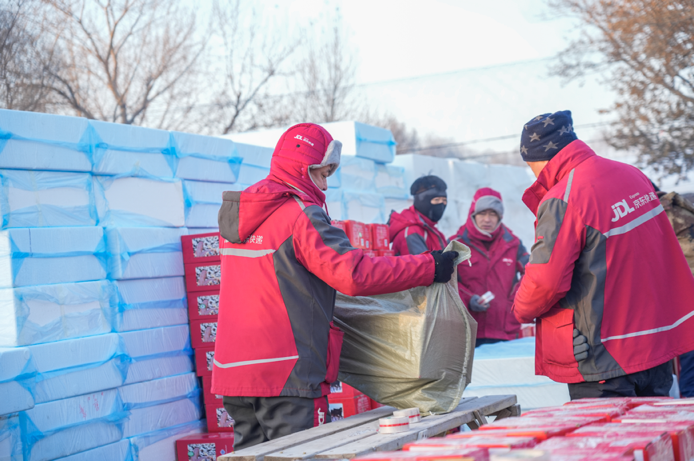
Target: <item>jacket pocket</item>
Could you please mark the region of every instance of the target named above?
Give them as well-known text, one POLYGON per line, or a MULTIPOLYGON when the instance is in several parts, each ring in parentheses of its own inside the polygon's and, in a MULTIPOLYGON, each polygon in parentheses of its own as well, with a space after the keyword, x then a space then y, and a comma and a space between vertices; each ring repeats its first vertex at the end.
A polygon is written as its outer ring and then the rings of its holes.
POLYGON ((241 243, 239 232, 239 220, 240 200, 241 192, 231 191, 225 191, 223 194, 223 202, 218 213, 218 223, 221 236, 228 241, 232 243, 241 243))
POLYGON ((541 332, 542 355, 545 362, 557 365, 568 366, 576 363, 573 353, 573 340, 574 310, 555 307, 539 319, 542 323, 541 332))
POLYGON ((336 381, 338 376, 341 350, 342 346, 344 333, 331 322, 330 326, 328 342, 326 383, 332 383, 336 381))

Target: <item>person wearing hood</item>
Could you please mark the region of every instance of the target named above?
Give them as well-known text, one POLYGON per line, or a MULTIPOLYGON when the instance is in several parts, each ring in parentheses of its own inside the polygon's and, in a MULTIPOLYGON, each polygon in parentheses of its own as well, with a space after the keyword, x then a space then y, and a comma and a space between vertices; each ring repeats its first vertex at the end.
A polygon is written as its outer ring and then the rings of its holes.
POLYGON ((371 258, 352 246, 344 232, 333 225, 324 207, 327 179, 339 166, 341 145, 320 125, 305 123, 290 127, 281 137, 273 153, 270 172, 267 178, 241 192, 225 191, 219 214, 221 269, 220 303, 212 375, 212 393, 222 395, 225 408, 234 420, 235 450, 241 449, 330 421, 327 399, 331 383, 337 379, 342 333, 332 325, 336 291, 352 296, 390 293, 450 280, 457 252, 436 252, 416 256, 371 258))
POLYGON ((416 255, 431 251, 439 251, 445 248, 447 241, 444 234, 437 229, 436 224, 443 216, 447 203, 446 183, 437 176, 430 175, 421 177, 414 181, 409 191, 414 197, 414 205, 399 213, 392 211, 389 220, 389 232, 392 248, 396 256, 403 255, 416 255))
POLYGON ((558 382, 567 383, 571 400, 589 397, 647 396, 668 396, 673 381, 671 359, 694 349, 694 279, 666 213, 647 177, 636 167, 600 157, 575 135, 570 111, 539 115, 528 122, 522 130, 520 154, 538 179, 524 192, 523 201, 536 216, 534 245, 512 309, 520 323, 537 321, 536 352, 536 374, 545 375, 558 382))
POLYGON ((530 256, 521 242, 502 221, 504 213, 504 207, 500 193, 490 188, 480 188, 474 195, 466 222, 450 240, 458 240, 469 247, 472 254, 471 265, 459 265, 458 270, 458 283, 460 297, 478 323, 476 346, 517 338, 520 330, 520 324, 512 313, 511 308, 520 277, 530 256), (479 297, 487 292, 494 294, 494 299, 486 303, 479 297))

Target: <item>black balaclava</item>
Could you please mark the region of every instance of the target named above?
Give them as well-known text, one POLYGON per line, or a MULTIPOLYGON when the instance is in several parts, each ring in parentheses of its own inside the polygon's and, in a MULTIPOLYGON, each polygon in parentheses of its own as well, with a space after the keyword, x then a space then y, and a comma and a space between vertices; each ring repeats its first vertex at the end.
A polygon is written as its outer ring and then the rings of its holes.
POLYGON ((414 181, 411 187, 410 191, 414 198, 414 205, 415 209, 434 222, 438 222, 442 217, 446 207, 446 204, 432 204, 431 199, 438 197, 447 197, 446 189, 447 185, 443 180, 436 176, 431 175, 421 177, 414 181))

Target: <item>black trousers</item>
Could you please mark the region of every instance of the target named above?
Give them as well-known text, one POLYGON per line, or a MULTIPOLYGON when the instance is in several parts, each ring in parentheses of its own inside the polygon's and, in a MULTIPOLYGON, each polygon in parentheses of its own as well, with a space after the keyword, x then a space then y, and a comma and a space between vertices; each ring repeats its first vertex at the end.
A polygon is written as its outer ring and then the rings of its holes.
POLYGON ((568 384, 571 401, 583 398, 637 397, 656 396, 668 396, 673 383, 671 361, 647 370, 598 382, 587 382, 572 384, 568 384))
POLYGON ((223 401, 225 409, 234 421, 234 450, 236 451, 326 423, 331 421, 326 397, 315 399, 296 397, 230 397, 224 396, 223 401))

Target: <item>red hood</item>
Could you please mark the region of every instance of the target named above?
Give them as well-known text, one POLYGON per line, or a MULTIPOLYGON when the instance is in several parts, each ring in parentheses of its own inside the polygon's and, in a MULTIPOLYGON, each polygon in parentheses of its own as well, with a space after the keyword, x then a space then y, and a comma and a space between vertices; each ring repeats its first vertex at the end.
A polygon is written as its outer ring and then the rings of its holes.
POLYGON ((422 214, 415 210, 414 205, 398 213, 392 213, 388 223, 391 242, 395 237, 396 235, 407 227, 414 225, 421 226, 423 220, 427 225, 433 229, 436 229, 436 223, 432 221, 422 214))
POLYGON ((473 215, 477 201, 480 197, 487 196, 494 196, 503 201, 500 193, 492 188, 485 187, 477 190, 473 197, 466 222, 459 229, 455 236, 462 235, 467 228, 468 232, 468 235, 477 240, 486 241, 493 241, 502 231, 503 226, 500 222, 496 229, 491 234, 483 231, 475 225, 473 215))

